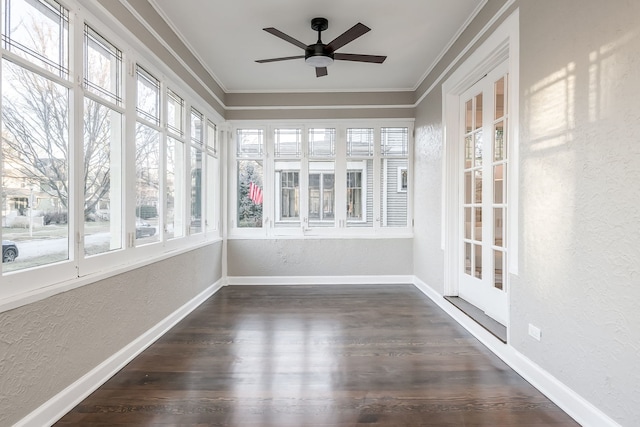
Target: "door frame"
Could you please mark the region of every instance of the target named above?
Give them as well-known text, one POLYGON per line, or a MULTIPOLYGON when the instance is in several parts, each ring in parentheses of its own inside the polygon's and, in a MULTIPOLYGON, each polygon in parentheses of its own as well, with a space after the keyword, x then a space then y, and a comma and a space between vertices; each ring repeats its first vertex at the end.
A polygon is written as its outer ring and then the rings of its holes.
MULTIPOLYGON (((519 13, 517 9, 499 25, 496 29, 447 79, 442 86, 442 103, 444 142, 442 189, 442 225, 441 246, 444 252, 444 296, 458 296, 459 284, 459 255, 462 248, 460 230, 460 214, 461 210, 460 189, 462 184, 461 173, 462 164, 460 160, 461 152, 460 106, 462 94, 504 61, 508 61, 508 113, 509 117, 508 136, 509 167, 507 171, 507 197, 509 201, 507 216, 506 242, 509 253, 505 275, 518 275, 518 194, 519 158, 518 151, 519 107, 519 13)), ((507 331, 509 331, 509 307, 507 307, 507 331)), ((507 288, 507 304, 509 305, 511 291, 507 288)))

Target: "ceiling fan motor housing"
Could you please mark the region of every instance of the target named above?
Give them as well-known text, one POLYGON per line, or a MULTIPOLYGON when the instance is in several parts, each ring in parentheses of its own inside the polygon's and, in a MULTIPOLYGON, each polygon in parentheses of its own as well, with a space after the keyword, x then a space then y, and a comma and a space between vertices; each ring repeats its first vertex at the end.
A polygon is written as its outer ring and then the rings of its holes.
POLYGON ((333 50, 321 42, 321 32, 328 28, 328 19, 319 17, 311 19, 311 28, 318 32, 318 41, 314 44, 308 45, 305 51, 305 62, 310 65, 317 67, 325 67, 333 62, 334 59, 333 50))

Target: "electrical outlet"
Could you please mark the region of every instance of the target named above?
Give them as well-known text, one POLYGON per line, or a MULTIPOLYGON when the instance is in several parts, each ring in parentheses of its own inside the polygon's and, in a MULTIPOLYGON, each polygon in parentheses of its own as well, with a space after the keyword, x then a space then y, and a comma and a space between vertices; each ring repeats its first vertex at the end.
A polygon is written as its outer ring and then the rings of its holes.
POLYGON ((529 324, 528 327, 528 332, 530 336, 538 341, 542 340, 541 339, 541 329, 531 324, 529 324))

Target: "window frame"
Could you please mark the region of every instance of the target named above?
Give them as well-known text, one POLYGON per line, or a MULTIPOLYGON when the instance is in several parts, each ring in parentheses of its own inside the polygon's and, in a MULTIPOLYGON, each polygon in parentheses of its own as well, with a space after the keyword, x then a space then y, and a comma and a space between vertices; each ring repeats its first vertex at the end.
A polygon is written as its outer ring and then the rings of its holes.
MULTIPOLYGON (((160 196, 159 242, 135 248, 135 223, 134 216, 135 198, 131 180, 122 182, 122 248, 90 256, 84 254, 83 183, 82 169, 84 100, 89 99, 122 114, 122 158, 119 167, 123 177, 135 176, 132 143, 136 122, 152 125, 160 134, 161 173, 159 173, 160 189, 164 189, 166 165, 163 159, 168 134, 177 139, 175 134, 171 134, 166 125, 166 92, 169 87, 183 98, 185 112, 194 108, 203 114, 204 120, 219 126, 224 120, 200 95, 165 64, 145 47, 143 43, 122 28, 118 22, 103 15, 98 5, 82 4, 75 0, 63 0, 57 3, 68 10, 67 49, 69 57, 67 74, 62 77, 28 58, 24 58, 0 45, 0 57, 65 87, 69 92, 69 132, 68 143, 69 181, 68 238, 69 260, 57 263, 0 274, 0 312, 10 309, 120 273, 221 240, 221 231, 218 225, 220 202, 214 204, 216 226, 196 235, 167 240, 164 234, 164 195, 160 196), (89 90, 84 90, 85 78, 84 60, 85 44, 85 25, 122 52, 122 84, 121 101, 107 99, 89 90), (158 79, 160 91, 158 102, 160 116, 158 121, 141 119, 137 112, 135 71, 137 64, 158 79)), ((210 155, 214 158, 210 171, 203 164, 203 197, 220 200, 222 191, 219 166, 220 155, 215 144, 211 147, 203 147, 203 159, 210 155), (214 188, 207 189, 206 173, 212 173, 214 188)), ((203 220, 207 212, 203 201, 203 220)), ((185 126, 184 135, 190 135, 189 129, 185 126)))
MULTIPOLYGON (((242 238, 268 239, 273 238, 321 238, 360 237, 364 238, 379 237, 409 237, 413 236, 412 192, 407 190, 407 225, 403 227, 382 227, 380 215, 381 193, 380 189, 381 173, 380 169, 381 149, 381 129, 398 127, 407 129, 407 181, 410 188, 413 153, 413 119, 382 119, 374 121, 359 119, 315 120, 311 119, 302 121, 263 120, 259 121, 229 121, 234 139, 230 146, 235 150, 235 136, 238 129, 262 129, 264 133, 264 184, 263 227, 250 230, 238 227, 231 221, 226 225, 229 239, 242 238), (275 130, 295 128, 302 130, 302 147, 299 183, 300 187, 300 226, 284 226, 278 218, 280 185, 277 181, 276 172, 279 168, 275 165, 280 161, 293 161, 299 158, 275 158, 275 130), (334 192, 335 203, 334 211, 335 223, 327 227, 320 226, 312 227, 309 223, 309 174, 313 171, 312 162, 331 161, 334 166, 335 185, 334 192), (363 220, 347 219, 347 193, 346 180, 350 165, 359 161, 371 162, 372 170, 367 170, 373 183, 373 211, 369 214, 367 204, 367 194, 370 190, 363 174, 362 190, 363 220), (335 128, 335 157, 313 156, 309 152, 309 129, 335 128), (364 152, 347 156, 346 131, 351 128, 370 128, 374 130, 373 152, 367 157, 364 152), (372 226, 363 226, 367 221, 367 214, 372 216, 372 226)), ((229 175, 232 181, 228 183, 229 202, 228 209, 229 218, 236 218, 237 192, 237 158, 234 154, 228 160, 229 175)), ((364 163, 362 167, 367 168, 369 163, 364 163)))

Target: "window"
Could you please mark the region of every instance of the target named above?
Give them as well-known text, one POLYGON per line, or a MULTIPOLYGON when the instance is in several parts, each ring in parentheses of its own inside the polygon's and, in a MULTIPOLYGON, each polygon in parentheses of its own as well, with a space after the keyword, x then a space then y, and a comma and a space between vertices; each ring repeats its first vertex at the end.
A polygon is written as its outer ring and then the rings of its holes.
POLYGON ((381 178, 381 227, 406 227, 408 224, 408 218, 407 214, 408 206, 407 190, 397 191, 403 188, 403 175, 397 171, 408 170, 408 128, 404 127, 385 127, 381 129, 381 158, 380 162, 381 178))
POLYGON ((122 104, 122 52, 92 29, 85 25, 84 86, 87 90, 84 103, 84 143, 83 147, 84 195, 84 252, 87 256, 99 254, 123 248, 122 187, 121 163, 122 159, 122 113, 115 109, 122 104))
POLYGON ((55 1, 2 1, 3 25, 2 47, 18 56, 12 61, 2 58, 2 193, 3 239, 19 241, 19 257, 13 262, 2 263, 2 272, 10 272, 67 261, 70 257, 69 201, 72 183, 69 179, 69 114, 71 106, 71 82, 67 82, 69 62, 68 39, 69 12, 55 1))
POLYGON ((190 148, 191 156, 190 169, 191 207, 190 234, 202 233, 203 229, 202 225, 203 195, 202 182, 203 161, 204 125, 203 114, 192 108, 190 126, 191 136, 191 144, 190 148))
POLYGON ((171 70, 160 61, 152 61, 150 68, 138 63, 139 54, 107 25, 93 18, 90 11, 71 1, 63 6, 54 0, 0 0, 2 27, 0 46, 0 86, 3 142, 0 146, 2 238, 16 242, 18 257, 3 263, 0 281, 0 298, 16 296, 98 271, 156 257, 170 250, 185 249, 218 235, 217 209, 219 164, 215 121, 218 117, 183 81, 155 77, 172 75, 171 70), (132 66, 130 73, 124 73, 125 53, 132 66), (78 79, 70 77, 70 68, 80 75, 78 79))
POLYGON ((47 71, 66 79, 68 79, 69 62, 69 14, 68 10, 56 2, 48 0, 3 0, 3 28, 2 41, 3 47, 9 51, 47 71))
POLYGON ((239 129, 236 134, 237 142, 237 149, 236 153, 237 161, 237 224, 239 228, 261 228, 263 225, 263 165, 264 143, 264 131, 261 129, 239 129))
POLYGON ((300 176, 302 152, 302 129, 298 128, 289 129, 277 128, 274 132, 275 180, 277 188, 275 192, 276 222, 276 227, 294 227, 300 225, 300 176))
POLYGON ((235 162, 238 200, 236 208, 237 223, 232 225, 231 234, 246 235, 241 229, 254 228, 253 236, 312 236, 341 234, 341 229, 349 229, 348 236, 384 234, 395 235, 408 232, 410 221, 408 187, 410 180, 410 123, 399 121, 397 126, 361 125, 336 125, 320 122, 307 125, 264 125, 260 127, 236 129, 236 155, 235 162), (264 204, 257 205, 251 197, 251 188, 257 189, 264 204), (269 175, 263 186, 263 171, 269 175))
POLYGON ((375 130, 371 128, 347 128, 347 206, 346 219, 348 227, 373 227, 373 174, 374 140, 375 130))

